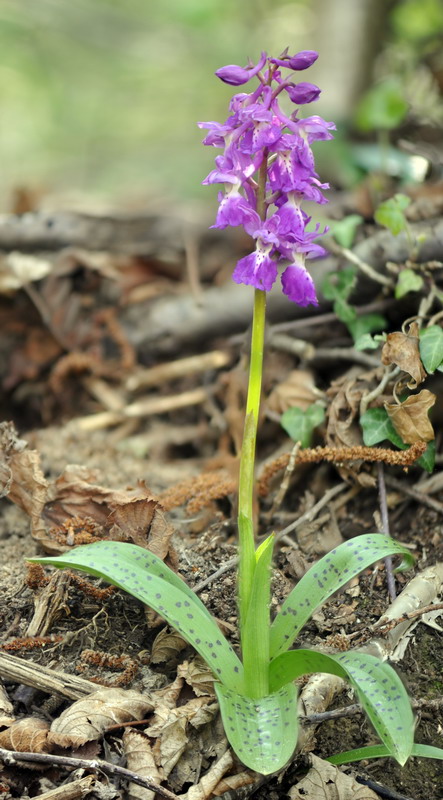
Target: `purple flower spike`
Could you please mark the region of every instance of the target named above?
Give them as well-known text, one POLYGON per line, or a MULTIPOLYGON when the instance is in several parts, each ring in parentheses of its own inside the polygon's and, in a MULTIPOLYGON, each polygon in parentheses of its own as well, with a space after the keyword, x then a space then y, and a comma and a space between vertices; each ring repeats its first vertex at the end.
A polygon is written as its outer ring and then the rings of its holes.
POLYGON ((299 306, 318 305, 314 284, 305 266, 305 259, 322 257, 326 252, 316 240, 326 232, 317 222, 313 230, 307 230, 311 219, 301 207, 304 200, 321 204, 327 202, 322 192, 329 185, 321 182, 316 170, 311 144, 316 141, 330 139, 335 125, 317 116, 298 117, 296 111, 289 117, 279 106, 280 93, 284 90, 295 104, 302 105, 315 101, 320 95, 320 88, 309 82, 293 83, 282 76, 280 67, 295 70, 304 70, 317 60, 317 52, 304 50, 290 57, 286 49, 278 59, 268 58, 263 52, 259 63, 244 68, 234 65, 221 68, 216 74, 222 80, 235 86, 246 82, 255 75, 258 79, 258 86, 252 93, 236 93, 229 104, 230 117, 223 123, 211 122, 198 124, 208 132, 203 144, 223 148, 223 155, 216 156, 215 167, 204 180, 204 184, 224 184, 224 191, 218 192, 219 206, 214 227, 239 226, 256 241, 255 251, 239 260, 234 270, 233 280, 262 291, 270 291, 282 266, 282 288, 288 298, 299 306))
POLYGON ((287 56, 282 59, 270 59, 271 62, 279 66, 286 67, 291 69, 300 71, 309 68, 317 59, 319 54, 315 51, 309 50, 301 51, 293 56, 287 56))
POLYGON ((301 82, 297 84, 290 84, 285 87, 288 94, 292 102, 299 105, 310 103, 317 100, 319 98, 321 91, 317 85, 306 82, 301 82))
POLYGON ((262 69, 266 62, 267 56, 265 52, 262 52, 259 62, 255 66, 251 64, 244 68, 237 65, 228 65, 219 69, 214 73, 224 82, 236 86, 241 85, 246 83, 262 69))
POLYGON ((310 304, 318 305, 314 283, 311 277, 302 263, 302 256, 299 264, 295 263, 286 268, 281 277, 283 291, 288 297, 292 301, 296 303, 300 306, 305 307, 310 304))

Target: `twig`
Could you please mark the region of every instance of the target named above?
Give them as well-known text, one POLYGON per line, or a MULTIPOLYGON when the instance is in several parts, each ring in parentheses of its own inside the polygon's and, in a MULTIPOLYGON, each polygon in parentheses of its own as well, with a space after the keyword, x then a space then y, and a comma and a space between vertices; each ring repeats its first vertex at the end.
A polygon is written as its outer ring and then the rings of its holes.
POLYGON ((405 484, 401 481, 395 478, 386 475, 386 481, 387 485, 401 492, 415 500, 419 503, 424 505, 432 509, 438 513, 443 515, 443 503, 440 502, 417 490, 405 484))
POLYGON ((178 796, 154 782, 148 778, 144 778, 128 769, 118 766, 106 761, 99 759, 90 760, 49 754, 14 751, 10 751, 0 747, 0 758, 7 766, 14 766, 21 762, 38 763, 45 765, 49 767, 55 765, 67 767, 86 769, 103 772, 107 775, 115 776, 127 780, 154 791, 169 800, 178 800, 178 796))
POLYGON ((372 391, 367 394, 364 394, 361 399, 359 412, 361 417, 366 411, 370 403, 380 395, 384 390, 392 378, 396 377, 400 372, 400 368, 396 366, 393 370, 386 369, 386 370, 380 382, 372 391))
POLYGON ((285 536, 307 522, 311 522, 316 516, 318 512, 326 505, 338 494, 348 487, 344 481, 326 492, 323 496, 314 506, 293 522, 281 531, 276 534, 275 541, 277 542, 284 536, 285 536))
POLYGON ((389 278, 381 274, 370 265, 364 261, 354 252, 346 248, 341 246, 333 240, 329 238, 326 244, 327 250, 335 255, 341 256, 358 267, 359 270, 372 280, 382 285, 390 288, 394 288, 394 282, 389 278))
POLYGON ((201 354, 179 359, 154 366, 148 369, 140 370, 128 378, 125 385, 126 390, 131 392, 152 386, 158 386, 164 382, 169 381, 206 370, 223 368, 231 363, 232 359, 232 353, 226 350, 215 350, 201 354))
POLYGON ((341 348, 337 347, 331 348, 322 347, 315 350, 312 360, 323 360, 334 361, 341 360, 350 361, 371 368, 380 367, 380 362, 379 358, 357 350, 353 347, 346 347, 341 348))
MULTIPOLYGON (((390 529, 386 490, 383 463, 379 462, 377 463, 379 498, 382 529, 381 533, 383 533, 390 537, 390 529)), ((395 581, 393 572, 392 557, 388 556, 384 560, 389 596, 392 603, 396 597, 396 592, 395 581)))
POLYGON ((135 402, 125 407, 123 412, 107 411, 72 419, 68 425, 84 431, 91 431, 118 424, 128 419, 138 418, 165 413, 182 408, 203 403, 208 399, 208 389, 198 388, 180 394, 149 398, 135 402))
MULTIPOLYGON (((323 722, 344 717, 351 717, 356 715, 365 713, 364 709, 359 703, 355 703, 335 709, 323 712, 315 713, 309 715, 301 716, 300 720, 303 725, 317 725, 323 722)), ((415 700, 411 699, 411 705, 414 710, 419 710, 425 708, 429 708, 436 711, 441 709, 443 705, 443 696, 436 698, 423 698, 415 700)))
POLYGON ((386 800, 415 800, 412 798, 398 793, 398 792, 371 780, 356 775, 356 781, 374 791, 379 797, 386 798, 386 800))
POLYGON ((92 775, 88 775, 84 777, 64 784, 54 789, 36 796, 36 800, 80 800, 94 790, 96 782, 96 777, 92 775))
POLYGON ((48 693, 54 693, 73 700, 80 699, 93 692, 97 692, 97 684, 80 677, 51 669, 38 664, 29 662, 16 656, 0 652, 0 675, 4 678, 17 683, 22 683, 48 693))

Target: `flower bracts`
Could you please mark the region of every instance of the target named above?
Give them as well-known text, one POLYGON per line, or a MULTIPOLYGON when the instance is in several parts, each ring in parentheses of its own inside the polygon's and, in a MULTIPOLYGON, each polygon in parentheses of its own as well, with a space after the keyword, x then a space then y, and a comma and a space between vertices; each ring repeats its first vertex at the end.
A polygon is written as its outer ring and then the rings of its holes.
POLYGON ((280 107, 278 96, 282 95, 298 106, 315 101, 321 90, 313 84, 305 82, 293 83, 291 72, 307 69, 318 58, 315 51, 303 51, 290 57, 286 51, 277 59, 269 58, 263 52, 258 63, 244 68, 234 65, 223 67, 215 73, 222 81, 235 86, 242 85, 255 76, 260 84, 252 94, 235 94, 230 103, 230 115, 224 124, 213 122, 201 122, 198 126, 209 130, 203 144, 224 148, 224 153, 215 158, 216 168, 204 179, 203 184, 224 184, 224 191, 219 192, 219 207, 214 227, 242 226, 255 241, 255 250, 237 263, 233 275, 234 281, 253 286, 257 289, 269 291, 277 278, 279 265, 285 266, 281 276, 283 291, 291 300, 302 306, 317 303, 314 284, 305 266, 305 258, 322 256, 326 251, 314 241, 328 229, 306 230, 311 218, 300 208, 303 199, 322 204, 328 202, 321 191, 329 186, 319 181, 310 144, 317 140, 331 139, 335 125, 318 116, 298 117, 298 108, 287 116, 280 107))

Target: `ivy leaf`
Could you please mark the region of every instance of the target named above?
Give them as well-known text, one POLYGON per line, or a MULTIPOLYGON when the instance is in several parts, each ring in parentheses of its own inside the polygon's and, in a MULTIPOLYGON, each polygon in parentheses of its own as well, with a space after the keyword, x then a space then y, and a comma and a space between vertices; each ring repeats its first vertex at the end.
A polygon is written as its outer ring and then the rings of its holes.
POLYGON ((420 332, 420 339, 419 343, 420 355, 427 372, 432 373, 443 364, 443 329, 437 325, 433 325, 420 332))
POLYGON ((416 463, 426 471, 429 473, 432 473, 435 465, 435 461, 436 449, 435 440, 431 440, 428 444, 426 449, 423 455, 418 459, 416 463))
POLYGON ((333 308, 335 313, 339 320, 346 324, 349 327, 350 324, 356 320, 357 316, 356 309, 351 305, 344 299, 338 298, 334 303, 333 308))
POLYGON ((368 333, 364 333, 363 335, 359 336, 356 340, 354 344, 354 348, 359 351, 362 351, 368 349, 372 350, 377 349, 380 345, 380 341, 371 336, 372 335, 368 333))
MULTIPOLYGON (((355 343, 361 339, 365 335, 382 330, 387 327, 387 321, 385 317, 376 313, 357 316, 356 319, 347 324, 355 343)), ((370 345, 372 349, 378 346, 378 342, 374 345, 370 345)))
POLYGON ((325 298, 332 301, 337 299, 346 300, 349 296, 355 284, 357 271, 357 267, 353 266, 349 266, 339 271, 332 272, 326 275, 322 283, 321 289, 325 298))
POLYGON ((411 199, 404 194, 398 193, 393 196, 379 205, 374 214, 375 219, 379 224, 388 228, 393 235, 397 235, 407 228, 407 222, 403 211, 409 206, 411 199))
POLYGON ((330 232, 336 241, 343 247, 347 249, 351 247, 354 241, 356 232, 359 226, 363 221, 363 217, 357 214, 351 214, 338 221, 334 221, 330 223, 330 232))
POLYGON ((414 270, 406 268, 400 272, 395 289, 395 298, 399 299, 404 296, 409 292, 420 291, 424 284, 423 278, 414 270))
POLYGON ((391 421, 387 412, 384 408, 369 408, 360 418, 360 424, 362 429, 364 445, 372 446, 384 441, 389 441, 400 449, 406 449, 407 446, 396 431, 391 421))
POLYGON ((305 410, 295 407, 288 409, 281 417, 281 425, 291 438, 296 442, 301 442, 301 446, 304 448, 310 447, 314 429, 324 421, 325 415, 324 408, 314 403, 305 410))
POLYGON ((405 117, 409 107, 404 97, 403 89, 397 79, 389 78, 375 86, 365 93, 358 105, 355 120, 358 127, 363 131, 370 131, 380 129, 390 130, 398 126, 405 117))

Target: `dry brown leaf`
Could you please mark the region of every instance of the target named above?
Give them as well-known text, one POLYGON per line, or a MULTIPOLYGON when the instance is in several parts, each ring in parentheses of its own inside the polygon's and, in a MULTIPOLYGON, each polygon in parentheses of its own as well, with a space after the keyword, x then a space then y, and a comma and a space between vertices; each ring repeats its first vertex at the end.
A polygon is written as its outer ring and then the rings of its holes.
POLYGON ((417 394, 409 396, 402 404, 385 404, 385 408, 397 433, 399 434, 404 442, 408 444, 413 444, 417 442, 428 442, 435 439, 435 434, 428 415, 429 410, 435 403, 437 396, 428 390, 424 389, 417 394))
MULTIPOLYGON (((347 446, 352 447, 363 444, 363 440, 359 420, 360 403, 363 396, 369 392, 379 381, 382 373, 381 369, 373 370, 362 374, 361 368, 352 367, 347 373, 332 383, 326 394, 331 400, 327 412, 327 423, 325 439, 326 444, 335 447, 347 446)), ((340 466, 338 470, 343 479, 365 486, 375 486, 375 478, 368 473, 361 471, 361 462, 355 462, 352 467, 340 466)))
POLYGON ((310 405, 323 396, 322 392, 316 388, 313 375, 310 371, 304 370, 292 370, 286 379, 277 385, 270 393, 266 401, 266 407, 270 410, 276 413, 281 414, 288 409, 295 406, 305 411, 310 405))
POLYGON ((188 742, 188 737, 186 733, 187 724, 185 718, 176 718, 168 724, 165 725, 157 742, 154 748, 154 752, 166 779, 179 760, 187 746, 188 742))
POLYGON ((44 477, 40 462, 40 457, 36 451, 28 450, 26 441, 19 439, 16 431, 12 423, 5 422, 0 424, 0 488, 0 495, 6 496, 27 513, 31 520, 32 535, 37 537, 44 532, 44 525, 41 520, 41 513, 47 498, 48 485, 44 477))
POLYGON ((0 727, 7 727, 11 725, 15 721, 13 704, 10 701, 7 693, 3 686, 2 682, 0 680, 0 727))
POLYGON ((152 645, 151 658, 151 663, 155 664, 167 662, 171 662, 176 663, 179 653, 187 646, 187 642, 182 638, 180 634, 173 630, 171 631, 164 627, 156 637, 152 645))
POLYGON ((356 782, 354 778, 343 773, 336 767, 310 753, 311 768, 305 777, 289 790, 288 794, 291 800, 379 800, 378 796, 370 789, 356 782))
POLYGON ((15 251, 11 251, 7 256, 3 256, 0 260, 0 294, 8 294, 19 289, 30 282, 39 280, 45 277, 51 272, 52 268, 51 262, 45 259, 37 258, 36 256, 15 251))
POLYGON ((97 739, 109 728, 117 724, 134 720, 143 719, 146 713, 152 711, 154 706, 151 698, 147 695, 142 695, 136 691, 116 688, 105 688, 92 693, 86 697, 75 702, 67 709, 52 723, 49 735, 49 741, 62 747, 79 746, 88 741, 97 739))
POLYGON ((177 668, 177 675, 183 678, 186 682, 193 690, 197 697, 204 696, 215 697, 214 686, 214 677, 212 672, 206 663, 201 657, 198 656, 191 661, 185 661, 177 668))
POLYGON ((427 374, 424 369, 421 361, 419 349, 419 328, 417 322, 413 322, 409 327, 408 334, 401 332, 395 332, 387 335, 386 341, 382 349, 381 357, 382 363, 386 365, 395 364, 402 370, 410 375, 413 380, 408 385, 411 389, 415 388, 426 378, 427 374))
POLYGON ((50 748, 48 740, 49 723, 41 719, 30 717, 15 722, 7 729, 0 733, 0 747, 14 751, 39 753, 48 752, 50 748))
MULTIPOLYGON (((152 750, 149 738, 141 731, 134 728, 127 728, 123 735, 123 748, 126 759, 126 764, 127 768, 141 776, 148 778, 159 785, 164 777, 157 767, 152 750)), ((155 792, 146 788, 130 783, 128 792, 129 800, 152 800, 155 796, 155 792)))
POLYGON ((147 548, 156 555, 163 560, 167 557, 169 551, 170 539, 174 531, 173 526, 167 521, 160 503, 152 498, 133 499, 121 505, 110 514, 109 521, 115 522, 115 527, 111 529, 111 538, 116 540, 129 541, 137 545, 147 548))

